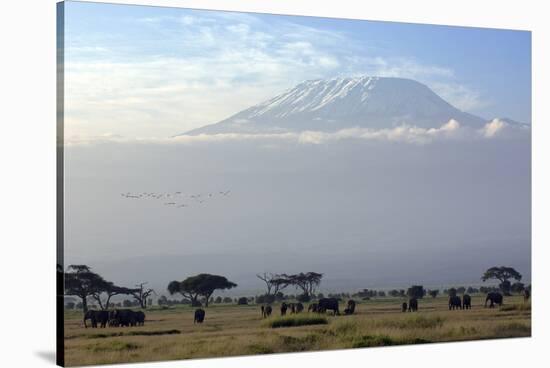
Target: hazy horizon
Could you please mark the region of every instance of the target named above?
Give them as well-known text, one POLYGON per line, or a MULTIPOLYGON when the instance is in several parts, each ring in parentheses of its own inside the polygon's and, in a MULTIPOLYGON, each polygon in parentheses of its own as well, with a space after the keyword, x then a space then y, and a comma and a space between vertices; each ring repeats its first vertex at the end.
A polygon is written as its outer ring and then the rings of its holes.
POLYGON ((169 281, 202 272, 221 273, 248 289, 260 284, 255 273, 315 271, 325 273, 323 284, 362 285, 445 284, 478 280, 485 269, 495 265, 511 265, 530 279, 530 154, 529 137, 509 140, 465 142, 437 142, 425 145, 379 142, 341 142, 317 145, 234 142, 166 145, 160 144, 105 143, 95 146, 79 146, 66 148, 66 231, 65 264, 86 263, 109 279, 124 284, 146 281, 163 290, 169 281), (165 192, 202 195, 231 190, 230 196, 212 198, 201 204, 187 197, 188 207, 179 208, 163 205, 166 200, 124 198, 120 193, 165 192))

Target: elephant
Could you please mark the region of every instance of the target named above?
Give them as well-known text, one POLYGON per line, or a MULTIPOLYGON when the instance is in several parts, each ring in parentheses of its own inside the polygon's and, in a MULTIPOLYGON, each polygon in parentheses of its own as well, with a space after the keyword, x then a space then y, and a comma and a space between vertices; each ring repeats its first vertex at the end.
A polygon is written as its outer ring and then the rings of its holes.
POLYGON ((139 312, 135 312, 136 318, 136 324, 139 326, 143 326, 145 321, 145 313, 142 311, 137 311, 139 312))
POLYGON ((316 303, 313 303, 309 304, 308 308, 308 312, 317 312, 318 310, 318 304, 316 303))
POLYGON ((119 324, 117 319, 116 318, 116 312, 117 311, 113 310, 109 312, 109 318, 108 325, 111 327, 117 327, 119 324))
POLYGON ((288 308, 288 306, 284 301, 281 305, 280 309, 281 315, 281 316, 285 316, 288 308))
POLYGON ((344 310, 344 314, 347 315, 355 314, 354 313, 356 305, 356 303, 355 301, 350 299, 347 304, 347 308, 344 310))
POLYGON ((294 303, 289 303, 288 306, 290 310, 290 314, 292 314, 296 313, 296 304, 294 303))
POLYGON ((462 309, 462 303, 460 297, 455 295, 456 296, 453 296, 449 297, 449 303, 448 301, 449 309, 449 310, 462 309))
POLYGON ((470 295, 466 294, 464 294, 462 300, 462 309, 471 309, 471 299, 470 295))
POLYGON ((407 302, 403 302, 402 305, 402 312, 406 312, 408 307, 407 302))
POLYGON ((86 320, 91 320, 91 324, 92 328, 97 328, 98 326, 98 321, 99 323, 101 328, 105 328, 109 320, 109 311, 101 310, 102 311, 88 310, 85 314, 83 320, 85 328, 87 328, 86 320))
POLYGON ((194 315, 194 323, 203 323, 205 316, 205 312, 203 309, 199 308, 200 309, 196 309, 194 315))
POLYGON ((116 321, 116 325, 118 326, 127 327, 132 326, 136 326, 137 322, 137 314, 133 310, 125 309, 118 309, 116 310, 115 311, 114 318, 116 321))
POLYGON ((490 308, 494 308, 494 304, 499 304, 497 305, 502 306, 503 302, 503 295, 497 292, 489 292, 486 297, 485 304, 484 306, 487 307, 487 302, 490 301, 490 305, 489 306, 490 308))
POLYGON ((299 313, 303 311, 304 309, 304 308, 303 304, 299 302, 299 303, 294 304, 295 308, 295 313, 299 313))
POLYGON ((528 301, 530 298, 530 291, 528 289, 524 289, 523 294, 524 298, 524 302, 528 301))
POLYGON ((418 302, 416 298, 412 298, 410 299, 409 300, 409 304, 408 311, 410 312, 414 312, 418 311, 418 302))
POLYGON ((318 313, 324 313, 328 310, 332 310, 334 313, 334 315, 340 315, 339 308, 339 304, 338 299, 334 298, 321 298, 318 302, 318 313))
POLYGON ((266 306, 261 305, 262 317, 265 318, 266 318, 270 316, 272 312, 272 307, 268 305, 266 306))

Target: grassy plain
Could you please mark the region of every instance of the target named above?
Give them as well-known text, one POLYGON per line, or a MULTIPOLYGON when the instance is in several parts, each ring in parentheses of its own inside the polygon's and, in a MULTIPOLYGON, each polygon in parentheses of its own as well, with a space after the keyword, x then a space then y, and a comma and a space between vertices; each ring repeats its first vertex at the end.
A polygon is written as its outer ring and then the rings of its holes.
POLYGON ((187 307, 164 309, 153 308, 146 311, 146 324, 141 327, 84 328, 82 324, 82 312, 70 311, 65 312, 65 351, 66 365, 73 366, 213 357, 354 348, 423 343, 531 336, 531 304, 524 304, 522 297, 507 297, 502 308, 483 308, 483 296, 472 296, 472 309, 448 311, 447 297, 429 298, 419 300, 419 311, 415 313, 401 313, 401 299, 395 298, 385 298, 362 301, 357 304, 355 316, 326 316, 327 323, 320 322, 317 314, 302 313, 295 318, 305 319, 309 315, 315 323, 310 325, 305 321, 293 324, 299 326, 271 328, 279 318, 278 305, 274 305, 274 312, 268 321, 262 319, 259 306, 213 305, 206 309, 206 318, 203 324, 193 324, 193 308, 187 307))

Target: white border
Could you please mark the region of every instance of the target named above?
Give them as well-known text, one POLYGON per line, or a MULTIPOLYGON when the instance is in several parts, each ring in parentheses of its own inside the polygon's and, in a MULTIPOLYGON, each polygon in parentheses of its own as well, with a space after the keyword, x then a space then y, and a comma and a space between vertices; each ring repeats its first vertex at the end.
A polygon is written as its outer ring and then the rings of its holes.
MULTIPOLYGON (((12 1, 1 4, 0 21, 0 74, 1 158, 1 231, 3 300, 0 304, 1 334, 4 338, 0 359, 1 367, 34 367, 51 366, 55 347, 54 297, 55 227, 55 0, 12 1)), ((533 338, 373 349, 169 362, 157 364, 141 364, 140 367, 227 367, 260 366, 268 368, 316 366, 323 367, 385 366, 464 367, 496 366, 503 367, 546 366, 550 326, 547 291, 544 286, 548 278, 550 179, 548 165, 550 140, 548 102, 550 98, 550 66, 548 12, 544 1, 466 0, 453 2, 437 0, 334 1, 306 0, 145 0, 119 1, 110 2, 303 15, 516 29, 533 30, 533 242, 534 315, 533 338)))

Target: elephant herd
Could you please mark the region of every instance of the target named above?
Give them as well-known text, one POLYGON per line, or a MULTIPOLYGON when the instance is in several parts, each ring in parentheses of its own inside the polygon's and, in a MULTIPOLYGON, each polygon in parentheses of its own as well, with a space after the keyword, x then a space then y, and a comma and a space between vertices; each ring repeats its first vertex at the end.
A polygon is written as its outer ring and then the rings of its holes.
POLYGON ((462 298, 462 299, 458 296, 453 296, 449 297, 449 303, 448 301, 449 310, 467 309, 471 309, 471 299, 470 295, 466 294, 464 294, 462 298))
MULTIPOLYGON (((143 326, 145 321, 145 313, 141 311, 135 311, 128 309, 117 309, 112 311, 103 311, 89 310, 85 313, 83 321, 86 329, 88 327, 85 321, 90 320, 92 329, 99 327, 104 328, 108 325, 111 327, 118 327, 143 326)), ((309 304, 308 308, 308 312, 319 313, 325 313, 330 310, 334 315, 340 315, 339 302, 338 298, 321 298, 318 302, 309 304)), ((471 309, 471 298, 468 294, 464 294, 462 299, 458 296, 450 296, 448 304, 449 310, 466 309, 471 309)), ((280 309, 281 316, 285 316, 289 310, 291 314, 296 314, 301 312, 305 309, 302 303, 290 303, 282 302, 280 309)), ((491 292, 487 294, 484 307, 489 303, 489 308, 494 308, 495 304, 501 306, 503 303, 503 295, 497 292, 491 292)), ((415 298, 410 298, 408 302, 402 302, 402 312, 414 312, 418 311, 418 300, 415 298)), ((194 323, 203 323, 206 314, 204 310, 199 308, 194 311, 194 323)), ((348 300, 347 306, 344 310, 344 315, 350 315, 355 313, 356 302, 353 300, 348 300)), ((270 305, 261 305, 261 314, 263 318, 267 318, 271 316, 273 310, 270 305)))
POLYGON ((88 310, 84 315, 83 321, 85 329, 88 327, 85 321, 90 320, 92 328, 97 328, 99 323, 100 328, 104 328, 108 325, 111 327, 118 327, 143 326, 145 321, 145 313, 141 311, 135 311, 128 309, 117 309, 112 311, 102 310, 98 311, 94 310, 88 310))
MULTIPOLYGON (((462 299, 458 296, 450 296, 448 303, 449 310, 468 309, 472 308, 470 295, 464 293, 462 299)), ((503 295, 497 292, 489 292, 486 297, 484 306, 487 307, 487 303, 489 303, 490 301, 489 308, 494 308, 495 304, 501 306, 503 302, 503 295)), ((413 312, 418 310, 418 300, 415 298, 410 298, 408 305, 406 301, 402 303, 402 312, 407 312, 405 311, 413 312)))
MULTIPOLYGON (((339 306, 339 300, 335 298, 322 298, 316 303, 310 303, 308 307, 308 312, 319 313, 325 313, 329 311, 333 312, 333 315, 340 315, 339 306)), ((304 311, 304 306, 301 302, 295 303, 289 303, 283 302, 280 307, 280 315, 285 316, 289 310, 289 314, 296 314, 304 311)), ((356 304, 354 300, 348 300, 347 307, 344 311, 344 315, 349 315, 354 313, 356 304)), ((271 314, 273 310, 270 305, 261 305, 261 314, 263 318, 268 318, 271 314)))
MULTIPOLYGON (((302 312, 304 308, 303 304, 299 302, 297 303, 287 303, 283 302, 281 305, 280 309, 281 313, 281 316, 285 316, 288 310, 289 312, 290 310, 290 314, 294 314, 302 312)), ((269 314, 264 315, 264 317, 268 317, 271 313, 270 311, 269 314)), ((264 309, 271 308, 271 307, 266 305, 264 309)))

